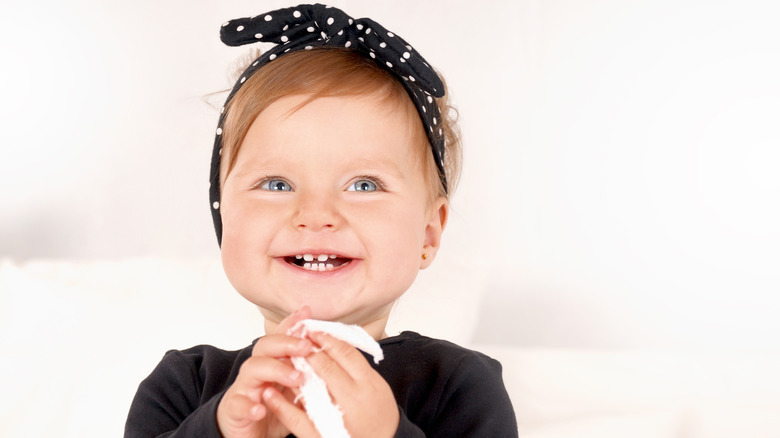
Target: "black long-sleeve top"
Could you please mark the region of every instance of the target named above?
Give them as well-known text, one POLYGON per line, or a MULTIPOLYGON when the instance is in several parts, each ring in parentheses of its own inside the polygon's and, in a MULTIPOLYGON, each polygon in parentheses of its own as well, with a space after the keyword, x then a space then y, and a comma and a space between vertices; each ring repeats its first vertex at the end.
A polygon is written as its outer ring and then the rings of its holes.
MULTIPOLYGON (((425 337, 413 332, 404 332, 397 336, 380 340, 385 359, 378 364, 371 363, 392 389, 401 414, 396 438, 417 437, 517 437, 518 432, 515 414, 502 380, 500 363, 485 355, 441 340, 425 337)), ((215 420, 217 407, 225 392, 237 377, 241 364, 251 356, 253 345, 237 351, 226 351, 205 344, 185 350, 168 351, 156 368, 140 385, 131 406, 125 428, 125 438, 150 437, 221 437, 215 420)))

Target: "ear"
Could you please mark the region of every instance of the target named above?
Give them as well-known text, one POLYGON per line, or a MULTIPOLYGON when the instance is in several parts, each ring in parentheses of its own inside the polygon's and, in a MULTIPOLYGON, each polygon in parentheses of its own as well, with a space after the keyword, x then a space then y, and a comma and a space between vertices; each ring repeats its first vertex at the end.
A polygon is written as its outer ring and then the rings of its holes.
POLYGON ((433 202, 430 208, 428 219, 425 229, 425 233, 422 251, 426 258, 421 257, 420 269, 424 269, 431 265, 440 247, 442 234, 446 226, 449 214, 449 201, 444 197, 440 197, 433 202))

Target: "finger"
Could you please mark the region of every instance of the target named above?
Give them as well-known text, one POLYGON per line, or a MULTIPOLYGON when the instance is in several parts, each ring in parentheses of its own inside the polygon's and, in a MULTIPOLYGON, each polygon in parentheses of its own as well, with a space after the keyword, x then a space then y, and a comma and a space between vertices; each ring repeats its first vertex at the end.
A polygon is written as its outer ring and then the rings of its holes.
POLYGON ((261 338, 256 342, 252 352, 252 356, 264 356, 278 358, 298 356, 305 356, 311 353, 313 346, 310 341, 306 339, 302 339, 284 334, 271 334, 261 338))
POLYGON ((308 306, 304 306, 295 312, 289 315, 284 319, 280 323, 276 330, 276 333, 283 334, 287 334, 290 329, 296 324, 300 321, 311 318, 311 310, 308 306))
POLYGON ((278 360, 270 357, 260 356, 253 356, 245 360, 242 365, 234 385, 239 392, 251 398, 258 398, 256 394, 257 389, 268 383, 276 383, 288 387, 299 387, 304 381, 302 374, 289 363, 278 360))
POLYGON ((329 357, 326 352, 322 351, 308 356, 306 360, 316 375, 320 377, 325 383, 329 391, 334 398, 339 399, 342 395, 351 393, 354 388, 355 382, 350 376, 333 358, 329 357))
POLYGON ((244 395, 227 393, 220 402, 217 413, 217 417, 222 419, 222 424, 232 424, 236 426, 241 427, 263 419, 267 413, 267 409, 259 399, 254 401, 244 395), (227 420, 227 423, 223 420, 227 420))
POLYGON ((304 411, 292 403, 282 394, 274 388, 267 388, 263 393, 263 399, 267 407, 284 426, 288 428, 291 433, 300 438, 318 438, 320 436, 313 424, 304 411))
MULTIPOLYGON (((338 364, 338 368, 344 371, 352 380, 361 380, 374 373, 373 369, 362 353, 358 349, 347 343, 327 334, 319 332, 310 333, 310 338, 316 343, 327 356, 338 364)), ((322 375, 313 362, 309 360, 318 375, 322 375)))

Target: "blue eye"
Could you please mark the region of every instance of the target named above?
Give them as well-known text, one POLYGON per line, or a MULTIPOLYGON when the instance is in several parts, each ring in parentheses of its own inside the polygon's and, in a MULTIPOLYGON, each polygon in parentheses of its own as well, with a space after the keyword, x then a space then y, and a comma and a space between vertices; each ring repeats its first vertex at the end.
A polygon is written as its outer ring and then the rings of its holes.
POLYGON ((364 180, 359 180, 352 184, 348 189, 348 191, 368 192, 372 192, 378 190, 377 184, 369 180, 362 179, 364 180))
POLYGON ((273 191, 293 191, 291 185, 285 181, 280 179, 269 179, 262 183, 259 187, 264 190, 273 191))

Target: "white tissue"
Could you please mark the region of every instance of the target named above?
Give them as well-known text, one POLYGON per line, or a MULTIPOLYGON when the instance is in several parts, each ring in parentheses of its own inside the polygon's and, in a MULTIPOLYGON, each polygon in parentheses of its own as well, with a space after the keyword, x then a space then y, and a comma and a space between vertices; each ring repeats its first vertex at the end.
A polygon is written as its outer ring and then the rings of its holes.
MULTIPOLYGON (((337 406, 332 403, 331 398, 324 381, 317 375, 304 357, 292 357, 291 361, 294 367, 304 375, 304 382, 300 389, 300 397, 304 399, 307 414, 320 434, 324 438, 349 438, 349 434, 344 426, 342 413, 337 406)), ((303 338, 310 332, 322 332, 347 343, 373 356, 375 363, 379 363, 383 358, 383 353, 379 344, 360 326, 333 322, 307 319, 299 322, 287 333, 291 335, 303 338)))

